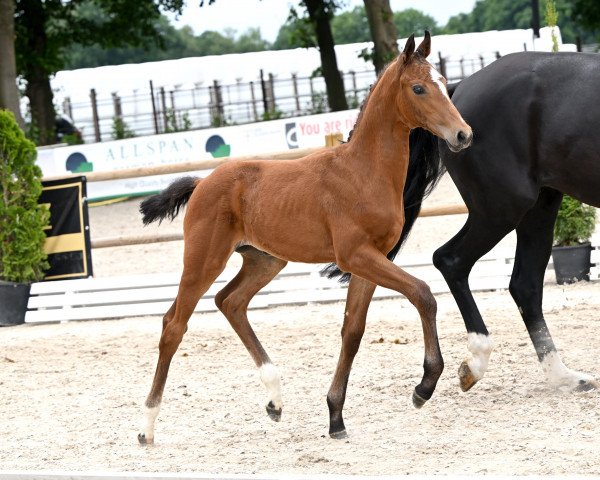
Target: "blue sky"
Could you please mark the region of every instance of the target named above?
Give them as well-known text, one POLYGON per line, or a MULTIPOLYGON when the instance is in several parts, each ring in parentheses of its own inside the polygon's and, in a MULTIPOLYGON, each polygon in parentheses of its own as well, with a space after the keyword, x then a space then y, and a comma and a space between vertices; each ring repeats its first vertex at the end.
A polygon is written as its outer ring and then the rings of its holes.
MULTIPOLYGON (((274 41, 280 27, 286 20, 290 5, 298 5, 298 0, 217 0, 214 4, 209 6, 207 0, 204 7, 199 7, 199 0, 187 0, 187 6, 184 10, 183 15, 174 23, 179 28, 185 25, 191 26, 195 33, 199 34, 206 30, 213 30, 222 32, 229 28, 234 30, 239 34, 250 28, 258 27, 261 31, 262 37, 269 41, 274 41)), ((439 25, 444 25, 450 17, 459 13, 471 11, 476 0, 390 0, 391 7, 395 11, 411 8, 416 8, 434 17, 439 25)), ((363 0, 346 0, 347 10, 363 4, 363 0)), ((174 20, 173 15, 168 16, 174 20)))

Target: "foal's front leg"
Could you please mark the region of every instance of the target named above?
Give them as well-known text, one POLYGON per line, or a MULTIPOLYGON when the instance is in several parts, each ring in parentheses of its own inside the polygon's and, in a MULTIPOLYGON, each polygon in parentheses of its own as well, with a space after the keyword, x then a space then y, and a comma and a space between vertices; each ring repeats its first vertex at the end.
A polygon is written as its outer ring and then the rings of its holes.
POLYGON ((339 255, 336 262, 342 271, 346 271, 359 276, 368 281, 396 291, 404 295, 418 310, 421 320, 425 345, 424 372, 421 382, 415 388, 412 399, 415 407, 420 408, 430 399, 434 391, 438 380, 442 373, 444 365, 439 345, 436 324, 437 303, 427 284, 406 272, 389 260, 372 245, 365 244, 346 254, 339 255))
POLYGON ((327 396, 327 400, 330 416, 329 436, 338 439, 347 437, 342 414, 351 367, 356 354, 359 348, 365 328, 366 316, 376 285, 355 275, 351 277, 348 290, 346 306, 342 331, 342 346, 337 366, 332 383, 327 396))

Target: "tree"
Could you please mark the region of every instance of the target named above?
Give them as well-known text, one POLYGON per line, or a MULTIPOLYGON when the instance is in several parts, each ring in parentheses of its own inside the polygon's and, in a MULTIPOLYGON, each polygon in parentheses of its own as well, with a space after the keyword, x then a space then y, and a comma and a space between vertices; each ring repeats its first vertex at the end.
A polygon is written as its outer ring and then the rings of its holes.
POLYGON ((345 94, 343 79, 338 68, 330 22, 335 10, 338 7, 334 0, 304 0, 300 3, 305 6, 316 35, 321 61, 323 75, 326 85, 329 106, 332 111, 348 110, 348 106, 345 94))
MULTIPOLYGON (((574 0, 573 17, 577 23, 587 30, 596 41, 600 41, 600 3, 596 0, 574 0)), ((590 40, 591 44, 594 40, 590 40)))
POLYGON ((427 30, 433 35, 441 33, 436 21, 433 17, 413 8, 410 8, 394 13, 393 20, 400 38, 408 38, 413 32, 416 35, 424 35, 425 30, 427 30))
MULTIPOLYGON (((490 30, 527 29, 532 27, 532 0, 478 0, 470 13, 451 17, 443 30, 447 34, 485 31, 490 30)), ((573 44, 578 36, 586 43, 593 43, 597 37, 592 24, 586 23, 587 18, 593 18, 594 9, 600 9, 598 0, 556 0, 555 3, 559 18, 558 24, 563 41, 573 44)), ((546 0, 540 0, 539 5, 541 13, 546 10, 546 0)), ((595 25, 600 25, 600 20, 595 25)))
POLYGON ((393 21, 393 14, 390 5, 389 0, 364 0, 365 8, 374 45, 373 61, 377 75, 383 70, 386 64, 398 55, 397 38, 397 33, 395 25, 393 21))
POLYGON ((15 29, 17 34, 15 48, 17 56, 17 72, 23 76, 26 83, 26 94, 29 99, 32 125, 36 133, 38 144, 45 145, 53 142, 55 117, 52 91, 50 87, 50 76, 63 68, 65 64, 65 50, 69 44, 77 43, 84 45, 98 44, 106 48, 116 47, 124 45, 140 45, 146 42, 161 42, 157 35, 156 22, 160 15, 160 9, 181 12, 184 0, 93 0, 93 4, 100 9, 101 14, 92 16, 86 8, 92 0, 73 0, 66 2, 59 0, 15 0, 15 29))
POLYGON ((16 81, 17 77, 16 72, 16 61, 14 45, 14 5, 13 0, 0 0, 0 109, 4 108, 10 110, 14 115, 19 126, 23 129, 24 125, 20 110, 20 97, 16 81))
POLYGON ((338 44, 346 44, 364 42, 368 42, 372 40, 364 5, 354 7, 351 11, 343 12, 335 15, 331 22, 331 27, 335 43, 338 44))

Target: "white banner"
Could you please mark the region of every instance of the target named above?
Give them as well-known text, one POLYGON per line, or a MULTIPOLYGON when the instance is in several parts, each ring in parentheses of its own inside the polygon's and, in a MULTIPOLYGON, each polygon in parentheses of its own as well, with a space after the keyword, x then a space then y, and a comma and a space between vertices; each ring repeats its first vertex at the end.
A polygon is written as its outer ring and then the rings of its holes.
MULTIPOLYGON (((305 116, 237 126, 198 130, 142 137, 99 143, 39 149, 37 162, 45 176, 58 176, 64 174, 108 171, 182 163, 229 156, 233 157, 253 154, 268 153, 292 149, 325 146, 325 136, 332 133, 341 132, 345 140, 357 119, 358 110, 347 111, 305 116)), ((94 199, 153 193, 162 189, 182 173, 139 178, 88 183, 88 197, 94 199)))

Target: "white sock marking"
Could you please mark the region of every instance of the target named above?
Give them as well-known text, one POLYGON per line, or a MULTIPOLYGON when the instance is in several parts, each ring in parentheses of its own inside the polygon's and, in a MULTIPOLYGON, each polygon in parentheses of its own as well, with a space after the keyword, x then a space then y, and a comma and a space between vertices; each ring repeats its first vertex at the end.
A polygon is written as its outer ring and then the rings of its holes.
POLYGON ((473 355, 471 359, 467 360, 467 364, 476 380, 480 380, 484 375, 488 367, 488 363, 493 347, 493 343, 489 335, 487 335, 476 333, 468 333, 468 349, 473 355))
POLYGON ((261 380, 267 389, 271 401, 276 409, 282 409, 282 401, 280 385, 280 375, 278 370, 272 363, 265 363, 260 368, 260 376, 261 380))
POLYGON ((556 351, 554 351, 547 354, 541 362, 541 366, 549 384, 552 386, 557 388, 563 386, 574 388, 578 386, 581 380, 589 381, 594 379, 592 376, 569 369, 563 363, 559 355, 556 351))
POLYGON ((147 441, 152 441, 154 438, 154 425, 160 409, 160 405, 152 408, 144 407, 144 411, 145 425, 142 430, 144 434, 147 441))

